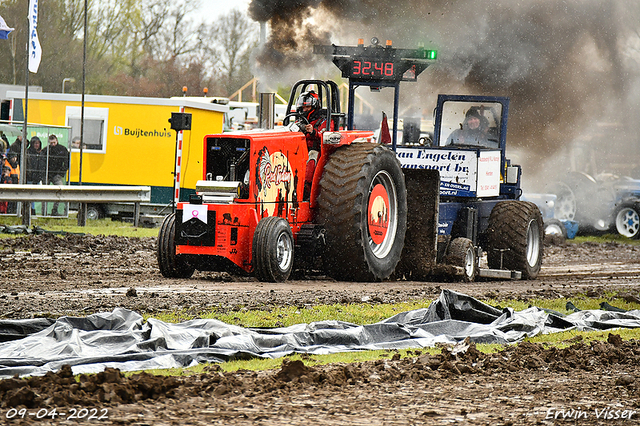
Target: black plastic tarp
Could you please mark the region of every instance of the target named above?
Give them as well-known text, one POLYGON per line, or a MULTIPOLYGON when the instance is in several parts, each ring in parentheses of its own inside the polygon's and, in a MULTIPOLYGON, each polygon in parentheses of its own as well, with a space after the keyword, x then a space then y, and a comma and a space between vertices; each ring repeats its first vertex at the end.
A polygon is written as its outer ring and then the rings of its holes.
POLYGON ((293 353, 324 354, 348 351, 431 347, 438 343, 456 343, 468 337, 476 343, 515 343, 529 336, 571 329, 584 331, 640 327, 640 311, 612 312, 599 310, 581 311, 562 317, 534 307, 517 312, 510 308, 498 309, 465 295, 445 289, 429 307, 401 313, 375 324, 359 325, 338 321, 324 321, 287 327, 262 329, 240 327, 209 319, 192 320, 177 324, 167 323, 154 319, 144 322, 142 316, 135 312, 118 308, 109 313, 102 313, 81 317, 63 317, 57 320, 3 320, 0 324, 0 377, 44 375, 48 371, 57 371, 65 364, 71 365, 74 374, 100 372, 106 367, 118 368, 123 371, 191 366, 203 362, 224 362, 228 360, 254 357, 275 358, 293 353))

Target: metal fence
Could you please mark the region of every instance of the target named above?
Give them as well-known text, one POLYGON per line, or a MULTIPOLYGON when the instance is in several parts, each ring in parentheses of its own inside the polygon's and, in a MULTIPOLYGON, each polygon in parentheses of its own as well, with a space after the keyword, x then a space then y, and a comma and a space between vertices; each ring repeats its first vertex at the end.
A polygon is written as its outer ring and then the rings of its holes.
POLYGON ((150 202, 151 186, 100 186, 78 185, 24 185, 0 184, 0 201, 25 202, 39 201, 44 202, 59 202, 64 203, 69 202, 92 203, 134 203, 134 226, 138 226, 140 213, 140 203, 146 203, 150 202))

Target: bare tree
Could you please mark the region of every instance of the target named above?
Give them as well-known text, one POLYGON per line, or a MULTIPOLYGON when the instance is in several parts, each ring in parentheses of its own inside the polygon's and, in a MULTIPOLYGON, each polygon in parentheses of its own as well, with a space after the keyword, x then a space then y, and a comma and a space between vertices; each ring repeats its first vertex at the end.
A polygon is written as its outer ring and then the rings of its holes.
MULTIPOLYGON (((218 95, 228 95, 252 78, 249 57, 257 43, 258 25, 236 10, 210 24, 195 25, 194 16, 198 7, 198 0, 89 0, 87 39, 87 93, 150 96, 168 96, 179 94, 182 85, 188 85, 190 93, 199 93, 205 86, 218 95)), ((62 79, 72 77, 79 83, 82 75, 82 45, 84 34, 84 0, 49 0, 40 3, 39 34, 43 49, 41 69, 30 77, 30 83, 42 86, 45 91, 60 91, 62 79)), ((26 52, 21 51, 26 44, 27 7, 24 0, 0 0, 2 15, 16 30, 10 34, 9 43, 0 43, 0 57, 6 60, 0 62, 0 82, 18 84, 23 83, 26 66, 26 52)), ((79 91, 80 84, 66 86, 68 91, 79 91)))
POLYGON ((95 42, 89 47, 94 58, 101 58, 108 55, 108 64, 105 70, 107 75, 113 74, 124 73, 136 78, 144 73, 140 66, 149 57, 153 57, 153 48, 154 42, 165 22, 168 9, 167 2, 162 0, 112 0, 101 3, 96 9, 94 21, 97 21, 95 42))
POLYGON ((155 51, 157 55, 157 59, 171 60, 175 60, 179 58, 185 58, 196 50, 198 41, 198 36, 197 32, 194 33, 194 22, 189 18, 197 8, 198 4, 190 2, 185 2, 175 6, 169 10, 169 15, 164 30, 159 33, 159 37, 156 38, 155 51))
POLYGON ((226 89, 227 95, 238 89, 245 83, 252 78, 250 63, 250 56, 258 41, 259 25, 236 9, 218 19, 211 26, 203 28, 201 43, 202 49, 211 60, 212 74, 216 74, 221 80, 222 86, 226 89))

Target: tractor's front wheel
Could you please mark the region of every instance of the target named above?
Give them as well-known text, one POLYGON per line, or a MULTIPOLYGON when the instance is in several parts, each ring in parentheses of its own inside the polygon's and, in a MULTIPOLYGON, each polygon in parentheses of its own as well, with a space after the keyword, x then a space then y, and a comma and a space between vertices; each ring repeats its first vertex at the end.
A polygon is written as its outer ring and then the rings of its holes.
POLYGON ((447 252, 443 260, 443 263, 463 268, 463 274, 460 279, 465 282, 472 282, 475 280, 478 270, 478 263, 475 249, 473 243, 470 239, 460 237, 452 240, 448 247, 447 252))
POLYGON ((543 220, 539 209, 534 203, 522 201, 504 201, 496 204, 492 210, 489 218, 487 259, 489 268, 498 269, 507 269, 521 271, 524 279, 536 279, 541 268, 543 253, 543 220))
POLYGON ((292 231, 288 223, 285 219, 275 216, 271 216, 262 219, 258 224, 255 231, 253 241, 253 264, 255 275, 260 281, 267 282, 282 282, 288 279, 292 271, 294 254, 294 243, 292 231))
POLYGON ((326 230, 326 246, 323 260, 327 274, 337 279, 357 281, 371 281, 387 279, 395 270, 402 252, 407 224, 407 200, 404 176, 400 164, 392 150, 382 145, 367 143, 355 143, 336 150, 331 156, 324 169, 318 201, 319 209, 319 220, 326 230))
POLYGON ((550 219, 544 222, 544 241, 554 244, 563 244, 568 237, 568 234, 566 228, 560 220, 556 219, 550 219))
POLYGON ((175 238, 175 213, 165 216, 158 235, 157 250, 157 259, 160 271, 163 276, 167 278, 187 278, 191 277, 195 269, 183 257, 176 255, 175 238))

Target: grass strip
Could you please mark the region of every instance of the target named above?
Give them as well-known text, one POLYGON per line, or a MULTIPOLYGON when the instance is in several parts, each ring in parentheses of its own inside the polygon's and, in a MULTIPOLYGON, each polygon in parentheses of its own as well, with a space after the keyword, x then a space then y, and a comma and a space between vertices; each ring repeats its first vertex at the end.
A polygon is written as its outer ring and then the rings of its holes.
MULTIPOLYGON (((217 319, 226 323, 247 327, 284 327, 296 324, 327 320, 338 320, 360 325, 375 323, 404 311, 428 307, 433 300, 420 300, 420 301, 392 304, 375 304, 321 305, 301 308, 293 307, 278 307, 262 310, 250 310, 240 307, 233 312, 213 310, 202 314, 199 318, 217 319)), ((425 353, 436 354, 442 350, 438 347, 401 350, 387 350, 344 352, 336 354, 322 355, 294 354, 286 358, 292 360, 302 359, 306 365, 319 365, 337 363, 351 363, 369 361, 392 356, 398 353, 401 357, 414 356, 425 353)), ((609 333, 619 334, 623 340, 640 340, 640 329, 610 329, 612 330, 586 332, 573 330, 548 334, 541 334, 524 340, 529 342, 541 344, 546 347, 567 347, 577 342, 589 343, 594 340, 607 340, 609 333)), ((566 315, 574 312, 566 309, 567 299, 538 299, 529 301, 505 300, 499 302, 484 299, 485 303, 503 308, 512 308, 518 312, 531 306, 553 310, 566 315)), ((584 296, 574 299, 574 304, 582 310, 599 309, 602 302, 627 310, 640 309, 640 303, 630 302, 612 292, 605 297, 591 298, 584 296)), ((283 359, 267 359, 253 358, 227 361, 219 366, 224 371, 250 370, 255 371, 274 369, 281 366, 283 359)), ((148 372, 165 375, 186 375, 206 372, 209 367, 206 363, 194 367, 183 369, 153 370, 148 372)), ((158 314, 154 318, 167 322, 179 322, 195 318, 183 313, 158 314)), ((505 345, 493 344, 479 344, 476 348, 485 353, 499 352, 505 345)))
MULTIPOLYGON (((261 309, 251 309, 241 306, 237 306, 232 309, 226 309, 218 308, 202 312, 197 315, 190 314, 185 311, 180 311, 155 314, 153 318, 170 323, 176 323, 198 318, 219 320, 228 324, 246 327, 285 327, 297 324, 329 320, 337 320, 359 325, 371 324, 381 321, 399 313, 416 309, 426 308, 434 301, 429 299, 422 299, 415 301, 391 304, 375 304, 365 303, 318 305, 303 307, 288 306, 282 307, 265 307, 261 309)), ((511 308, 518 312, 533 306, 558 312, 567 316, 575 311, 566 308, 568 299, 562 298, 555 299, 509 300, 481 300, 483 302, 500 309, 511 308)), ((570 299, 575 306, 581 310, 601 310, 600 304, 604 302, 627 311, 640 309, 640 303, 632 300, 626 295, 620 295, 616 292, 610 292, 599 298, 592 298, 582 294, 570 299)), ((146 319, 152 315, 146 315, 146 319)))
MULTIPOLYGON (((83 227, 77 225, 77 217, 75 213, 66 218, 46 218, 38 217, 32 218, 30 229, 39 228, 49 231, 59 233, 99 235, 106 235, 130 237, 153 237, 157 239, 159 228, 152 228, 134 227, 132 223, 107 219, 103 219, 87 221, 87 226, 83 227)), ((13 226, 22 225, 21 219, 14 216, 0 216, 0 225, 13 226)), ((16 237, 25 236, 25 234, 16 234, 0 233, 0 238, 5 237, 16 237)))

